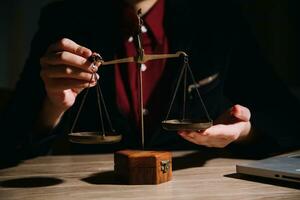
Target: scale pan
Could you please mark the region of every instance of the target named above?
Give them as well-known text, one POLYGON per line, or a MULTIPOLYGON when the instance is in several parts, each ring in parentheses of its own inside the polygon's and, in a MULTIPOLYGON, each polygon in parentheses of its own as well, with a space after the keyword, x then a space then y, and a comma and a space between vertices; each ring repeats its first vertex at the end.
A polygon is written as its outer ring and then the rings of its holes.
POLYGON ((182 130, 191 131, 195 131, 204 130, 212 126, 213 124, 213 122, 212 121, 202 120, 198 120, 186 119, 182 120, 178 119, 172 119, 170 120, 166 120, 162 121, 162 125, 165 130, 170 131, 177 131, 182 130))
POLYGON ((98 133, 100 132, 77 132, 73 133, 70 133, 69 136, 69 141, 74 143, 87 144, 111 144, 116 143, 121 141, 122 137, 122 135, 112 134, 108 133, 108 134, 104 136, 100 134, 98 133))

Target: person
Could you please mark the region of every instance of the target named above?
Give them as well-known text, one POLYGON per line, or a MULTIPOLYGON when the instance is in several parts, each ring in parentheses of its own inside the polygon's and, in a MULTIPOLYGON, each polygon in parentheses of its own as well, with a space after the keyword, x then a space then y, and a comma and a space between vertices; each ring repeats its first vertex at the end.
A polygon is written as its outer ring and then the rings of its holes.
MULTIPOLYGON (((189 56, 189 62, 198 84, 194 85, 189 82, 189 88, 198 87, 209 114, 214 121, 214 125, 203 131, 187 131, 169 132, 161 129, 161 122, 166 115, 181 63, 180 59, 169 59, 150 61, 143 65, 144 93, 145 149, 171 149, 226 148, 249 153, 267 153, 299 147, 299 130, 298 123, 299 103, 289 92, 272 71, 261 52, 253 33, 235 6, 223 1, 139 0, 91 1, 65 1, 53 3, 44 8, 41 14, 38 31, 33 39, 30 53, 16 88, 14 96, 2 119, 2 148, 6 159, 22 159, 48 153, 54 141, 65 137, 70 131, 70 127, 78 111, 84 88, 91 87, 91 91, 80 116, 76 128, 81 131, 98 130, 98 115, 96 107, 96 95, 94 87, 98 80, 101 87, 114 128, 123 135, 122 141, 116 144, 106 145, 89 145, 71 144, 71 152, 76 153, 110 152, 124 148, 141 148, 137 77, 138 69, 136 63, 118 64, 110 67, 98 65, 95 69, 89 59, 93 52, 99 53, 105 61, 136 55, 136 50, 132 37, 136 24, 136 11, 141 8, 143 21, 142 38, 145 53, 150 54, 173 53, 184 50, 189 56), (98 74, 90 79, 96 69, 98 74)), ((188 92, 187 111, 193 116, 204 116, 203 108, 195 96, 195 88, 188 92)), ((175 98, 173 117, 180 115, 181 96, 175 98)))

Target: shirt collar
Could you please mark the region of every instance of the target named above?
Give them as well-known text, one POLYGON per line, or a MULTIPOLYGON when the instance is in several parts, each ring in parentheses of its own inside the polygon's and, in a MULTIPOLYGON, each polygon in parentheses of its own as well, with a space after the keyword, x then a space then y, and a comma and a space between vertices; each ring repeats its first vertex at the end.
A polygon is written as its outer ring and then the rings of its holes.
MULTIPOLYGON (((164 25, 163 27, 164 10, 165 0, 157 0, 157 1, 149 11, 142 17, 143 19, 143 23, 147 30, 147 32, 149 31, 153 34, 154 39, 157 43, 162 44, 164 39, 164 25)), ((132 9, 125 4, 123 4, 123 17, 122 30, 125 37, 129 37, 134 31, 135 24, 137 24, 137 20, 133 11, 132 13, 132 9)))
POLYGON ((165 1, 163 0, 158 0, 154 6, 143 16, 144 23, 148 31, 150 30, 151 31, 153 35, 155 40, 160 44, 164 43, 163 42, 164 36, 164 28, 163 24, 164 14, 164 9, 165 1))

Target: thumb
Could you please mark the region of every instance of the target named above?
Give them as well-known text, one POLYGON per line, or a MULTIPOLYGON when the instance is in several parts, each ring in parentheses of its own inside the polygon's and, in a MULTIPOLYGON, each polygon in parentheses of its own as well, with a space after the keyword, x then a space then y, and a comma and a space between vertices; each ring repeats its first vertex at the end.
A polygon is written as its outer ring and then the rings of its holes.
POLYGON ((250 110, 247 108, 243 106, 236 104, 238 105, 234 105, 231 109, 230 114, 236 118, 242 121, 245 121, 246 122, 250 120, 251 116, 250 110))
POLYGON ((249 109, 243 106, 239 105, 235 105, 233 106, 222 114, 215 120, 215 124, 230 124, 235 123, 241 121, 245 121, 245 122, 249 121, 251 116, 250 111, 249 109))

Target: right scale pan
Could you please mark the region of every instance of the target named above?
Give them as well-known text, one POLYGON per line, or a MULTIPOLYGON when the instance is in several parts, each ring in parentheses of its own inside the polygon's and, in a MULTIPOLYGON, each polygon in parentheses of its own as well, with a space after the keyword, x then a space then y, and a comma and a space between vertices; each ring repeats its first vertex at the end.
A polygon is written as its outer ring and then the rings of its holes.
POLYGON ((184 120, 174 119, 169 119, 171 120, 166 120, 162 121, 162 126, 165 130, 170 131, 177 131, 181 130, 192 131, 198 131, 205 130, 213 125, 213 121, 201 120, 183 119, 184 120))
POLYGON ((187 53, 184 53, 184 62, 178 78, 175 90, 172 96, 172 98, 168 112, 165 120, 161 122, 163 128, 168 131, 178 131, 182 130, 191 131, 202 131, 207 129, 213 126, 213 120, 211 119, 207 110, 200 94, 198 87, 195 88, 204 112, 206 119, 201 118, 196 119, 192 119, 188 117, 186 117, 186 106, 187 102, 186 100, 187 86, 187 82, 188 72, 192 80, 193 85, 197 85, 197 82, 196 82, 193 74, 189 65, 187 53), (181 115, 182 113, 181 119, 177 118, 169 119, 169 116, 171 112, 173 104, 177 94, 179 88, 181 84, 181 83, 183 79, 183 97, 182 95, 183 101, 182 110, 181 115))

